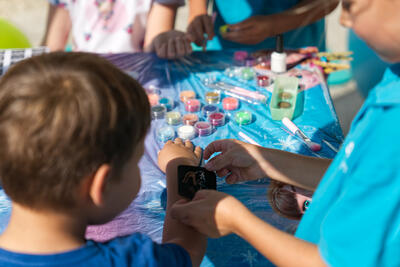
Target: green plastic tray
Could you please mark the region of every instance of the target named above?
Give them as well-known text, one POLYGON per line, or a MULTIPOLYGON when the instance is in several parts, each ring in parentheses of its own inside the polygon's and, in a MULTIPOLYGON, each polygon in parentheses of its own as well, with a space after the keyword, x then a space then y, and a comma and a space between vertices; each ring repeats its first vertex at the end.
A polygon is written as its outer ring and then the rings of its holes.
POLYGON ((274 82, 274 86, 273 93, 271 98, 270 105, 271 116, 273 120, 281 120, 285 117, 291 119, 294 117, 298 92, 299 83, 299 79, 295 77, 282 76, 278 76, 274 82))

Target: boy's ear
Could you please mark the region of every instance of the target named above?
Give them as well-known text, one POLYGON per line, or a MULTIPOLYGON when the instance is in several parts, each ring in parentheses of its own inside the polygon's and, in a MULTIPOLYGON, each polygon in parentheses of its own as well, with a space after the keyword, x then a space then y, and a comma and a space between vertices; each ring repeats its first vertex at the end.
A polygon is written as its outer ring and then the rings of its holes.
POLYGON ((100 206, 104 203, 105 195, 104 193, 107 182, 111 168, 109 164, 102 164, 93 175, 88 190, 89 195, 94 205, 99 206, 100 206))

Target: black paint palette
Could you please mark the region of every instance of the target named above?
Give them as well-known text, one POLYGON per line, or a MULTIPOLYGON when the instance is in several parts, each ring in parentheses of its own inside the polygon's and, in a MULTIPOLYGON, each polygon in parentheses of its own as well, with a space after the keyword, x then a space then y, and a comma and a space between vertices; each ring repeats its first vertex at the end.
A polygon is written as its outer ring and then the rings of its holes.
POLYGON ((216 174, 202 167, 199 167, 182 165, 178 167, 178 193, 182 196, 187 198, 192 199, 197 191, 203 189, 212 189, 216 190, 216 174))

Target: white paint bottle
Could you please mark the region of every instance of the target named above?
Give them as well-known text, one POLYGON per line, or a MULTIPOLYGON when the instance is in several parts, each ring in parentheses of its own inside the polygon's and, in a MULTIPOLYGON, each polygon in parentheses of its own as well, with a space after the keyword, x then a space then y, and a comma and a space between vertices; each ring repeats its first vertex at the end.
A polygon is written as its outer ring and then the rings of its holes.
POLYGON ((274 51, 271 55, 271 71, 278 74, 287 72, 286 58, 287 56, 283 48, 283 35, 281 34, 276 36, 276 51, 274 51))

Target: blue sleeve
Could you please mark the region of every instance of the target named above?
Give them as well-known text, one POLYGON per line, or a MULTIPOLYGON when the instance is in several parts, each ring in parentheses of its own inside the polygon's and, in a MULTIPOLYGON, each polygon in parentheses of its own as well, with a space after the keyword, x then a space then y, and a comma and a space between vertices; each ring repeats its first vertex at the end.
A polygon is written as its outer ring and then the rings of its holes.
POLYGON ((394 124, 398 119, 400 112, 398 108, 392 112, 388 112, 382 120, 376 124, 373 131, 362 143, 360 156, 357 160, 355 167, 343 182, 344 190, 337 195, 337 200, 329 209, 320 229, 321 238, 318 245, 321 256, 330 266, 400 266, 400 140, 400 126, 394 124))
POLYGON ((52 5, 63 7, 69 6, 68 5, 68 0, 48 0, 48 2, 52 5))
POLYGON ((148 236, 138 233, 129 236, 117 238, 103 244, 97 244, 101 247, 103 256, 105 257, 107 262, 111 262, 115 266, 147 266, 151 267, 168 266, 192 266, 190 257, 186 250, 179 246, 174 244, 158 244, 152 241, 148 236))
POLYGON ((184 6, 185 4, 185 0, 156 0, 154 1, 160 4, 167 5, 184 6))

